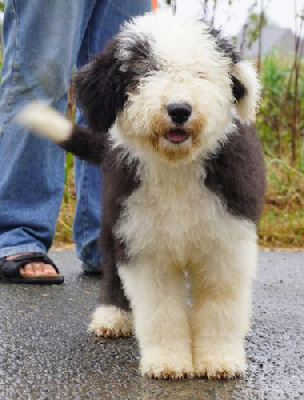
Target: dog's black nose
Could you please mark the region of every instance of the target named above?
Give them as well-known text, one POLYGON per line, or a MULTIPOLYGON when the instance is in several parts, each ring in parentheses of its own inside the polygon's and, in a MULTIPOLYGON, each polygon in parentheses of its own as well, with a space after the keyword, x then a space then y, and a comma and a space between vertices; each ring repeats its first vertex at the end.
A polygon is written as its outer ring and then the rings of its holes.
POLYGON ((189 118, 192 112, 192 106, 186 103, 175 103, 173 104, 169 104, 167 107, 167 111, 173 122, 177 124, 184 124, 189 118))

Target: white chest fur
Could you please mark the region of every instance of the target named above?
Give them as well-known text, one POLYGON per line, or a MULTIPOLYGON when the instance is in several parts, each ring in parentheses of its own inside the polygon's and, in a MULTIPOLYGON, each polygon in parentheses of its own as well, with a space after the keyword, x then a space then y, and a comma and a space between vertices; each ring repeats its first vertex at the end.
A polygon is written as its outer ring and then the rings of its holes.
MULTIPOLYGON (((182 268, 198 263, 203 256, 218 246, 230 247, 235 245, 236 241, 248 235, 248 226, 253 234, 252 224, 242 219, 232 216, 225 208, 220 198, 206 188, 203 183, 204 169, 200 163, 196 162, 178 167, 171 167, 165 164, 145 165, 142 169, 140 174, 142 181, 141 186, 124 202, 125 210, 116 228, 116 234, 126 242, 131 259, 142 257, 151 258, 162 263, 166 260, 177 265, 182 268)), ((256 239, 254 233, 252 239, 256 239)))

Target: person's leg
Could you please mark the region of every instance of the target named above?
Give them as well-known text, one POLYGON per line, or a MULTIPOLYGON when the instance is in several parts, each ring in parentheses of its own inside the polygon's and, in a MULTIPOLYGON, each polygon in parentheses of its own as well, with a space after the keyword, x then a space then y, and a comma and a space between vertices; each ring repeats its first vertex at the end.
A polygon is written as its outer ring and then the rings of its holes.
MULTIPOLYGON (((83 269, 87 271, 98 271, 100 264, 100 254, 98 248, 98 242, 101 214, 100 200, 102 179, 100 169, 76 158, 75 161, 75 169, 77 200, 77 204, 74 222, 74 238, 76 243, 77 255, 83 262, 83 269)), ((79 68, 88 62, 91 57, 101 51, 108 40, 119 31, 120 25, 126 20, 136 15, 140 15, 151 10, 151 0, 127 0, 123 1, 117 0, 99 0, 96 4, 90 20, 88 26, 77 61, 77 68, 79 68)), ((78 124, 85 124, 82 114, 77 110, 76 118, 78 124)))
MULTIPOLYGON (((46 252, 51 245, 63 192, 64 168, 64 152, 51 142, 36 137, 14 123, 14 117, 28 103, 36 99, 45 101, 65 114, 67 103, 67 92, 71 75, 85 30, 96 0, 88 0, 84 2, 80 0, 54 0, 50 1, 31 0, 26 2, 19 0, 7 0, 6 4, 3 30, 4 50, 4 60, 0 96, 0 258, 28 252, 46 252)), ((42 264, 26 266, 30 274, 34 267, 41 268, 42 264)))

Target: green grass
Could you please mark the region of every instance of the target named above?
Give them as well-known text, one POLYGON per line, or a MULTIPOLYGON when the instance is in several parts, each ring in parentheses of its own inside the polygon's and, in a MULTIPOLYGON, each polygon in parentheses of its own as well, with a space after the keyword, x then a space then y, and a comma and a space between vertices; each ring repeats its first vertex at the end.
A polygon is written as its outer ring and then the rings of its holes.
MULTIPOLYGON (((292 127, 294 124, 294 107, 296 102, 299 110, 299 115, 296 126, 299 132, 304 132, 304 121, 301 117, 304 113, 304 74, 303 72, 304 64, 301 65, 301 70, 298 85, 298 96, 296 100, 294 95, 295 79, 295 74, 292 67, 293 63, 293 58, 289 56, 283 56, 273 52, 265 57, 262 67, 261 79, 262 87, 262 100, 260 106, 260 111, 257 118, 257 125, 261 141, 262 141, 266 155, 274 159, 279 158, 291 159, 292 153, 291 149, 292 145, 292 127)), ((296 148, 297 168, 299 168, 304 172, 303 138, 298 135, 295 140, 296 148)))

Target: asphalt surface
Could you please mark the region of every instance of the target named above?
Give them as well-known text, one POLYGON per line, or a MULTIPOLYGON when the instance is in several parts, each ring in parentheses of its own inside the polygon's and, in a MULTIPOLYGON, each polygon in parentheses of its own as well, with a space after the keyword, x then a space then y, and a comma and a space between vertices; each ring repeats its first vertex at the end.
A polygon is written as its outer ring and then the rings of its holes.
POLYGON ((246 343, 249 368, 245 378, 232 381, 211 381, 200 379, 179 382, 150 380, 139 375, 138 370, 139 351, 134 338, 114 340, 97 339, 87 333, 87 325, 98 298, 98 278, 83 276, 73 251, 55 251, 50 254, 65 276, 67 282, 60 286, 33 286, 0 284, 0 400, 23 399, 103 399, 141 399, 205 400, 256 399, 304 399, 304 301, 304 252, 260 252, 259 268, 254 287, 254 309, 252 329, 246 343))

